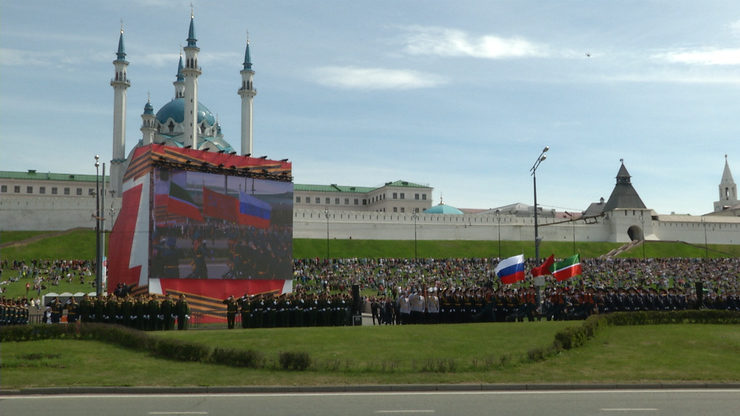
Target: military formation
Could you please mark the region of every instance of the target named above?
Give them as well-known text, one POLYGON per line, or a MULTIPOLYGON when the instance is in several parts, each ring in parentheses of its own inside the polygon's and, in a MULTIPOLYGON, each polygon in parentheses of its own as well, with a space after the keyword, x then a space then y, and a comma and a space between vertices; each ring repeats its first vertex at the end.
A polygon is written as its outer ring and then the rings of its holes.
POLYGON ((238 316, 241 328, 303 327, 314 326, 343 326, 352 324, 352 298, 347 294, 338 293, 334 294, 323 293, 319 294, 313 293, 296 292, 279 295, 269 294, 250 295, 246 294, 238 298, 231 296, 223 301, 226 306, 227 326, 235 329, 238 316))
POLYGON ((150 331, 157 330, 187 329, 191 311, 183 294, 176 302, 171 296, 160 297, 156 295, 144 295, 119 297, 114 295, 94 298, 84 295, 78 304, 74 297, 63 303, 58 297, 50 303, 50 323, 60 323, 65 311, 68 323, 74 323, 78 321, 117 324, 137 329, 150 331))
POLYGON ((21 299, 13 300, 0 297, 0 326, 17 325, 23 325, 28 323, 29 319, 29 306, 25 299, 21 299))
POLYGON ((439 323, 499 322, 530 321, 543 319, 552 320, 573 320, 584 319, 593 314, 599 313, 641 311, 670 311, 702 308, 740 311, 740 297, 735 293, 720 295, 713 293, 700 297, 695 294, 687 295, 676 290, 644 290, 636 288, 614 290, 570 287, 554 288, 543 293, 541 306, 537 306, 537 294, 533 287, 494 290, 490 288, 465 289, 457 288, 439 290, 404 290, 397 297, 381 296, 369 298, 373 325, 439 323))

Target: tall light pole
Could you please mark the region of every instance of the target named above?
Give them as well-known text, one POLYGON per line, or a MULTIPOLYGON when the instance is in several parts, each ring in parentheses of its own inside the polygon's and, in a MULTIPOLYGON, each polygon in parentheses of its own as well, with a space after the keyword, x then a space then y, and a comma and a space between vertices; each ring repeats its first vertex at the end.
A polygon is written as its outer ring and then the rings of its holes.
POLYGON ((99 168, 100 164, 99 159, 100 159, 99 155, 95 155, 96 181, 96 191, 95 195, 96 199, 96 208, 95 212, 96 224, 96 274, 95 276, 96 294, 99 298, 102 294, 102 268, 101 270, 102 262, 101 244, 100 227, 101 223, 100 216, 100 191, 99 168))
POLYGON ((645 249, 646 243, 645 234, 645 230, 644 211, 641 211, 641 215, 642 235, 642 256, 644 260, 646 257, 645 249))
POLYGON ((328 262, 328 260, 330 256, 329 241, 329 213, 328 208, 325 208, 324 213, 325 213, 326 221, 326 258, 328 262))
POLYGON ((707 232, 706 223, 703 215, 701 218, 701 219, 703 227, 705 244, 705 258, 708 258, 708 245, 707 232))
POLYGON ((417 226, 418 214, 415 212, 412 216, 412 217, 414 221, 414 259, 416 260, 418 259, 417 242, 417 226))
POLYGON ((574 214, 569 212, 565 211, 565 214, 569 216, 572 227, 573 248, 573 254, 576 254, 576 244, 575 229, 575 225, 574 214))
POLYGON ((545 146, 541 153, 538 157, 530 170, 531 174, 533 178, 534 202, 534 222, 535 244, 535 255, 536 263, 539 263, 539 248, 540 240, 538 232, 538 210, 537 199, 536 176, 536 171, 542 161, 546 160, 546 155, 545 153, 549 151, 549 146, 545 146))
POLYGON ((498 226, 498 255, 499 261, 501 258, 501 222, 500 213, 501 213, 499 209, 498 208, 495 212, 497 218, 498 226))

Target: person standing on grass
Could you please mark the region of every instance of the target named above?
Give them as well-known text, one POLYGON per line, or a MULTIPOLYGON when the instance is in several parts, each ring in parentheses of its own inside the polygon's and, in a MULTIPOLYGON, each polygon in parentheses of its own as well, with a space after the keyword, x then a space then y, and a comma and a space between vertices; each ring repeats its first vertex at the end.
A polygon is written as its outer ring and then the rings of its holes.
POLYGON ((161 301, 161 312, 164 317, 164 330, 171 330, 174 328, 174 324, 176 316, 175 311, 175 304, 172 300, 170 295, 168 295, 161 301))
POLYGON ((187 328, 188 321, 190 317, 190 309, 187 302, 184 294, 181 294, 175 306, 177 316, 178 326, 178 330, 186 330, 187 328))
POLYGON ((222 303, 226 304, 227 310, 227 323, 228 329, 234 329, 235 325, 235 320, 236 314, 238 310, 238 305, 233 295, 232 295, 225 299, 222 303))
POLYGON ((51 322, 52 324, 56 324, 60 323, 63 311, 63 306, 58 297, 57 298, 56 297, 51 305, 51 322))

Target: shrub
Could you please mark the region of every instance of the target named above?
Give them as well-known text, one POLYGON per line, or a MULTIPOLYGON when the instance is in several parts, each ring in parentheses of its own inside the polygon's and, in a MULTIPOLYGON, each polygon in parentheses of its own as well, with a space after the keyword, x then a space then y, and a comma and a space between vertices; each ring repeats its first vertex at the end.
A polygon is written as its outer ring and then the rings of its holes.
POLYGON ((310 355, 306 352, 281 352, 279 355, 279 360, 280 368, 285 370, 304 371, 310 366, 311 362, 310 355))
POLYGON ((252 350, 243 350, 227 349, 216 347, 211 355, 211 361, 218 364, 241 367, 258 368, 264 367, 264 357, 259 352, 252 350))
POLYGON ((154 354, 160 357, 182 361, 208 361, 210 354, 210 349, 205 345, 178 340, 162 338, 157 340, 154 349, 154 354))

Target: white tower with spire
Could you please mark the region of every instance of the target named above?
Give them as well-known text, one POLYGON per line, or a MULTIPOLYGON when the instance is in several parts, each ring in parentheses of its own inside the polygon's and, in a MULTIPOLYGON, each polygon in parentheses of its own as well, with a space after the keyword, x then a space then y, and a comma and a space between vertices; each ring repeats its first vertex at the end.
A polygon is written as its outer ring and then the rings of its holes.
POLYGON ((123 177, 123 169, 125 161, 125 137, 126 115, 126 90, 130 86, 130 82, 127 77, 126 69, 128 65, 124 46, 123 35, 123 27, 121 27, 117 53, 117 59, 113 62, 115 69, 115 74, 110 83, 114 90, 113 133, 113 140, 112 157, 110 171, 110 190, 114 196, 120 196, 123 177))
POLYGON ((176 99, 180 98, 184 98, 185 94, 185 85, 183 73, 183 66, 182 47, 181 49, 177 73, 176 77, 176 81, 172 82, 175 88, 175 94, 174 98, 176 99))
POLYGON ((727 155, 725 155, 725 163, 723 173, 719 187, 719 200, 714 203, 714 212, 718 212, 733 207, 740 205, 740 202, 737 197, 737 187, 733 179, 727 159, 727 155))
POLYGON ((201 74, 201 70, 198 66, 198 55, 199 49, 196 45, 197 40, 195 36, 194 21, 194 16, 191 9, 191 19, 187 41, 187 45, 184 49, 185 55, 185 66, 182 72, 185 84, 184 95, 184 146, 189 146, 195 150, 198 146, 198 85, 197 78, 201 74))
POLYGON ((152 105, 148 96, 148 100, 144 108, 144 112, 141 117, 142 117, 142 124, 141 128, 143 145, 145 146, 153 143, 156 130, 156 121, 152 105))
POLYGON ((247 39, 244 62, 243 63, 243 68, 240 72, 242 77, 242 84, 238 92, 242 99, 241 106, 241 155, 251 154, 253 150, 253 100, 257 92, 253 87, 253 77, 255 72, 252 69, 252 65, 250 55, 249 39, 247 39))

